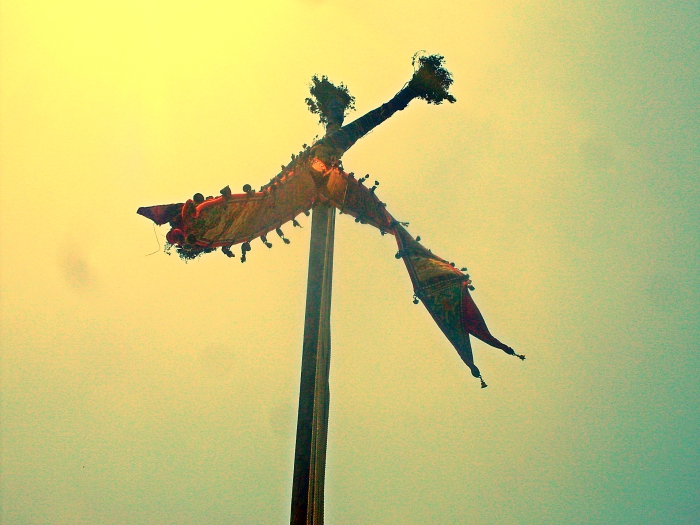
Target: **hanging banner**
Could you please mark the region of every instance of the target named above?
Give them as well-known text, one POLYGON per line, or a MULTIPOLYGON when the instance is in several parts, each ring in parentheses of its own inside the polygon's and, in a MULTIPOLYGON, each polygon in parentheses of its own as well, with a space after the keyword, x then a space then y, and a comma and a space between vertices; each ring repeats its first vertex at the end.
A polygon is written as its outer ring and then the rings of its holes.
POLYGON ((286 240, 280 227, 290 222, 295 223, 298 215, 309 211, 317 201, 328 202, 343 213, 350 215, 358 222, 371 225, 382 232, 394 235, 398 246, 397 258, 403 259, 414 287, 414 301, 421 301, 475 377, 481 379, 482 386, 486 386, 474 361, 469 336, 473 336, 505 353, 525 359, 511 348, 492 336, 470 293, 473 289, 469 275, 424 247, 406 231, 405 227, 391 215, 375 193, 377 184, 369 188, 365 178, 358 179, 335 165, 329 165, 313 155, 314 148, 309 148, 268 184, 257 191, 251 190, 241 194, 232 194, 228 188, 223 189, 220 196, 204 198, 200 193, 184 203, 143 207, 136 212, 161 225, 169 222, 171 229, 167 235, 168 244, 175 247, 182 259, 192 259, 220 248, 230 257, 234 256, 229 248, 238 244, 242 245, 241 261, 245 261, 250 241, 259 238, 268 245, 267 234, 273 231, 286 240))

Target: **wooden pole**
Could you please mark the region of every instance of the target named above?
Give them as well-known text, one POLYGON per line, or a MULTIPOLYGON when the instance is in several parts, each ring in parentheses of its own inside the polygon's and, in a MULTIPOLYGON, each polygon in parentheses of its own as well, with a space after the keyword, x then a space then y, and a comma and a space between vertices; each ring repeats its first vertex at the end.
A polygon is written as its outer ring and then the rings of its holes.
POLYGON ((325 470, 329 405, 330 333, 330 320, 335 214, 335 209, 328 204, 320 203, 313 208, 310 248, 308 279, 298 415, 290 523, 294 525, 323 525, 325 470))

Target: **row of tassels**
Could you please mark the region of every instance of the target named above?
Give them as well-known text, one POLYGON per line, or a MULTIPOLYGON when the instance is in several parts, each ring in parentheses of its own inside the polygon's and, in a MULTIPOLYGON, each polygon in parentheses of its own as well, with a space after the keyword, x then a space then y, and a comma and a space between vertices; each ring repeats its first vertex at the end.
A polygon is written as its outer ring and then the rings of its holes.
MULTIPOLYGON (((241 257, 240 259, 242 263, 247 262, 246 254, 252 250, 250 242, 245 242, 241 244, 241 257)), ((284 234, 280 227, 275 229, 275 233, 280 237, 285 244, 290 244, 291 242, 284 234)), ((231 250, 230 246, 222 246, 222 251, 228 258, 235 258, 235 254, 231 250)), ((260 238, 264 245, 268 248, 272 248, 273 244, 267 240, 267 234, 262 234, 260 238)), ((292 223, 294 227, 303 228, 296 219, 292 219, 292 223)))

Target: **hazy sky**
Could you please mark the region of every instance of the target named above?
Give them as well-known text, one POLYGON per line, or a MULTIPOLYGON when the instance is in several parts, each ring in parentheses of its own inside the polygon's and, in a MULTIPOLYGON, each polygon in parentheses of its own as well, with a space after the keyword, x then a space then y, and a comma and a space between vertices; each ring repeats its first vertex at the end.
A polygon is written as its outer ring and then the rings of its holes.
POLYGON ((139 206, 182 201, 196 192, 215 195, 222 186, 262 185, 322 129, 303 103, 313 73, 348 85, 359 109, 349 120, 387 101, 411 77, 411 55, 420 50, 443 54, 454 77, 455 105, 429 106, 418 100, 356 144, 344 159, 345 168, 381 181, 378 196, 435 252, 470 269, 478 303, 494 335, 528 357, 524 363, 477 342, 473 351, 489 387, 482 390, 422 306, 413 306, 411 285, 392 239, 343 215, 337 217, 326 517, 328 524, 692 524, 700 514, 700 297, 700 12, 697 1, 559 1, 371 2, 364 0, 221 2, 4 0, 0 5, 0 198, 2 523, 39 525, 280 524, 288 523, 310 221, 302 217, 303 229, 284 229, 292 245, 255 243, 245 266, 216 252, 188 264, 155 251, 166 233, 135 213, 139 206))

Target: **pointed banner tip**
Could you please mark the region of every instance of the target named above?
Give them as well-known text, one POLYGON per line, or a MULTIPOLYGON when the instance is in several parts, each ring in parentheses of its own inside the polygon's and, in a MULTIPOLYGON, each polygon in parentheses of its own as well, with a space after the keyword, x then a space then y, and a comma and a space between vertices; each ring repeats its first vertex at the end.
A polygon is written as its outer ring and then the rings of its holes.
POLYGON ((137 213, 153 221, 157 225, 162 225, 167 223, 180 214, 184 203, 179 203, 177 204, 172 204, 143 207, 138 208, 137 213))

